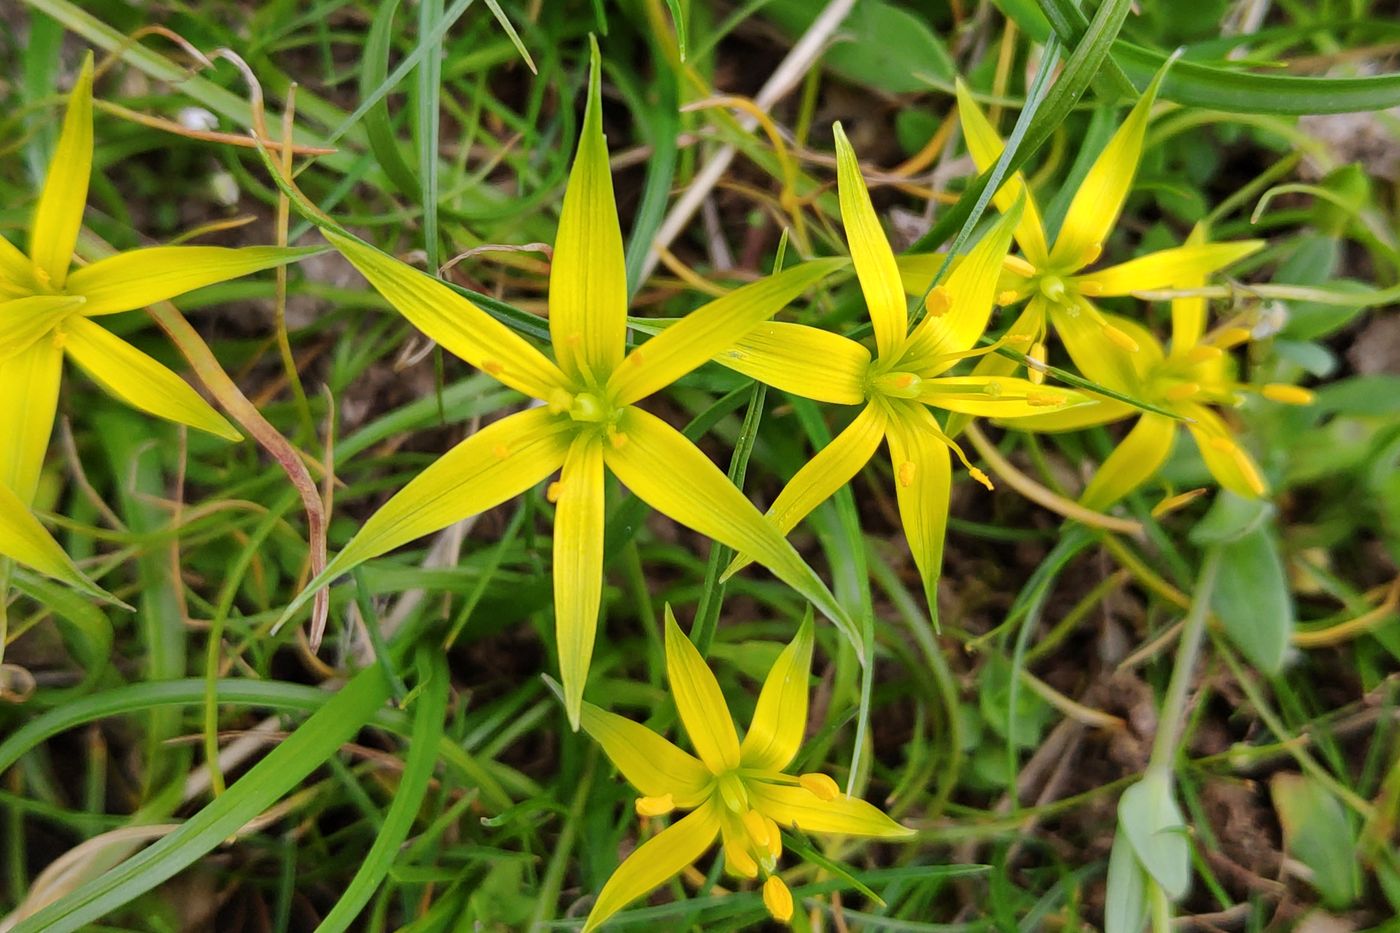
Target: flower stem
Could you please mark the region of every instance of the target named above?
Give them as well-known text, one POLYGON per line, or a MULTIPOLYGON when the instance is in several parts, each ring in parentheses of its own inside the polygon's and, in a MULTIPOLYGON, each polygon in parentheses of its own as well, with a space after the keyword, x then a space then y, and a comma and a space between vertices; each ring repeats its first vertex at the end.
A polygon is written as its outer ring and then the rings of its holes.
POLYGON ((1148 775, 1155 772, 1170 774, 1183 729, 1189 690, 1205 633, 1209 610, 1220 558, 1219 547, 1212 547, 1206 551, 1193 599, 1182 627, 1175 663, 1158 723, 1158 728, 1147 770, 1148 775))

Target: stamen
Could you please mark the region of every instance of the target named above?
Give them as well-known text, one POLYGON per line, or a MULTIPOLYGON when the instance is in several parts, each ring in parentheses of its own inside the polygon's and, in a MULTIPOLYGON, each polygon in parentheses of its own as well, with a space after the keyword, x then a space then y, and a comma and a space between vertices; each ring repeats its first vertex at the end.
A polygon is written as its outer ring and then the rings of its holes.
POLYGON ((550 392, 547 402, 547 407, 550 413, 555 414, 559 414, 568 411, 572 405, 573 401, 573 397, 565 390, 561 388, 556 388, 550 392))
POLYGON ((620 450, 626 446, 629 440, 627 435, 610 426, 607 434, 610 445, 616 450, 620 450))
POLYGON ((1314 393, 1301 387, 1285 384, 1272 383, 1261 386, 1260 393, 1267 399, 1284 404, 1295 405, 1308 405, 1314 401, 1314 393))
POLYGON ((783 850, 780 830, 776 822, 768 816, 762 815, 768 830, 768 849, 770 859, 775 863, 781 856, 783 850))
POLYGON ((764 884, 762 894, 764 903, 770 914, 774 919, 782 923, 789 923, 793 915, 794 905, 792 894, 778 875, 770 875, 764 884))
POLYGON ((731 873, 740 877, 753 878, 758 876, 758 865, 753 857, 742 844, 742 837, 732 831, 728 831, 723 834, 723 844, 726 860, 726 867, 731 873))
POLYGON ((917 465, 911 461, 905 461, 900 463, 896 472, 898 484, 902 487, 907 488, 913 485, 917 470, 917 465))
POLYGON ((996 303, 1001 306, 1007 306, 1017 301, 1018 297, 1018 293, 1014 290, 1009 289, 1000 292, 996 297, 996 303))
POLYGON ((1184 401, 1192 398, 1200 392, 1201 386, 1194 382, 1178 382, 1166 388, 1163 393, 1165 398, 1172 401, 1184 401))
POLYGON ((1103 294, 1103 287, 1101 283, 1091 279, 1085 279, 1076 282, 1078 289, 1082 295, 1090 297, 1096 297, 1103 294))
POLYGON ((1225 353, 1220 347, 1208 344, 1197 344, 1189 349, 1185 355, 1186 359, 1193 364, 1197 364, 1214 361, 1222 357, 1225 353))
POLYGON ((1057 407, 1063 405, 1068 401, 1068 397, 1060 393, 1046 391, 1036 392, 1027 392, 1026 400, 1029 405, 1036 407, 1057 407))
POLYGON ((989 492, 995 489, 994 485, 986 473, 980 469, 975 467, 969 466, 968 468, 970 476, 985 487, 989 492))
POLYGON ((1044 341, 1036 341, 1027 353, 1028 363, 1032 361, 1039 365, 1028 365, 1027 370, 1028 377, 1031 382, 1037 385, 1043 384, 1046 375, 1043 369, 1046 357, 1047 349, 1044 341))
POLYGON ((934 288, 929 294, 925 302, 926 314, 931 317, 942 317, 948 310, 951 303, 950 295, 945 287, 941 285, 934 288))
POLYGON ((1116 345, 1129 352, 1138 352, 1140 347, 1136 340, 1120 329, 1111 324, 1104 323, 1102 329, 1105 336, 1116 345))
POLYGON ((640 817, 652 817, 661 816, 671 812, 676 808, 673 795, 669 793, 658 797, 654 796, 647 796, 639 797, 635 803, 635 810, 640 817))
POLYGON ((1214 345, 1223 350, 1248 342, 1251 338, 1249 329, 1238 327, 1226 327, 1216 333, 1211 341, 1214 345))
POLYGON ((1103 248, 1103 243, 1093 243, 1085 249, 1081 255, 1078 268, 1084 268, 1096 262, 1102 254, 1103 248))
POLYGON ((494 377, 498 377, 504 370, 504 366, 501 362, 494 360, 483 360, 480 366, 481 370, 494 377))
POLYGON ((563 487, 561 482, 555 481, 549 484, 546 489, 546 498, 549 503, 557 503, 563 491, 563 487))
POLYGON ((756 810, 751 809, 744 813, 741 819, 745 830, 756 847, 767 851, 769 845, 769 839, 768 828, 761 813, 756 810))
POLYGON ((799 776, 799 784, 822 801, 829 802, 836 800, 840 795, 840 788, 833 778, 823 773, 805 773, 799 776))

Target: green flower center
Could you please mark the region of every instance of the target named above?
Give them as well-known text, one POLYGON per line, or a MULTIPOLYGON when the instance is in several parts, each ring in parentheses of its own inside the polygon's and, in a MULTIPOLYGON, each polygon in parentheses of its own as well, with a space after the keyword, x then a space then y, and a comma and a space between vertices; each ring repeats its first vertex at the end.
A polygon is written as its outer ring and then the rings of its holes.
POLYGON ((908 399, 913 399, 918 397, 923 387, 923 380, 917 374, 901 371, 893 371, 874 376, 870 380, 870 387, 873 392, 889 397, 908 399))

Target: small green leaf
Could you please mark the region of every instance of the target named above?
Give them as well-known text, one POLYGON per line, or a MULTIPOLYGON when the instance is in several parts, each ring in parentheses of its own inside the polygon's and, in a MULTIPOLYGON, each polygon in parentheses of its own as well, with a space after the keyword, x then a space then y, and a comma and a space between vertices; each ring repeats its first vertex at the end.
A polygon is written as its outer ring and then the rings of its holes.
POLYGON ((1124 792, 1118 806, 1119 830, 1126 838, 1143 869, 1158 883, 1171 899, 1178 900, 1186 894, 1190 881, 1190 851, 1184 817, 1174 797, 1170 774, 1153 772, 1124 792))
POLYGON ((1115 833, 1108 866, 1106 896, 1104 911, 1104 933, 1141 933, 1148 918, 1147 874, 1134 853, 1131 843, 1120 826, 1115 833))
MULTIPOLYGON (((931 79, 952 83, 954 75, 953 64, 945 46, 924 21, 909 12, 882 0, 859 0, 842 24, 836 40, 825 53, 824 63, 832 72, 854 83, 896 93, 928 90, 931 79)), ((800 35, 812 24, 824 6, 804 0, 774 0, 763 7, 763 14, 790 35, 800 35)))
POLYGON ((1283 831, 1285 849, 1291 856, 1312 871, 1310 881, 1328 907, 1337 909, 1349 907, 1360 895, 1360 878, 1356 855, 1355 832, 1340 802, 1314 779, 1295 774, 1278 774, 1271 779, 1270 788, 1283 831))
POLYGON ((1220 567, 1212 599, 1212 607, 1229 637, 1252 665, 1265 674, 1274 675, 1281 670, 1295 622, 1294 611, 1283 564, 1275 538, 1267 526, 1259 526, 1238 539, 1220 546, 1220 567))
POLYGON ((1248 499, 1222 489, 1203 519, 1193 528, 1189 535, 1191 542, 1200 547, 1237 541, 1263 524, 1274 512, 1273 504, 1263 499, 1248 499))

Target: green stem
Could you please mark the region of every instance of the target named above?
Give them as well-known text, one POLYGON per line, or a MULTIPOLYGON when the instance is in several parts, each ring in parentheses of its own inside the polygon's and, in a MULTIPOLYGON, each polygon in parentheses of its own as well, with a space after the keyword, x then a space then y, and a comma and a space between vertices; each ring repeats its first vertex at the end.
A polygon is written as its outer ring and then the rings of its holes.
POLYGON ((1206 630, 1210 604, 1220 559, 1220 547, 1212 547, 1206 551, 1193 600, 1183 625, 1172 675, 1159 719, 1157 732, 1147 770, 1149 774, 1156 772, 1170 774, 1184 726, 1185 710, 1191 683, 1206 630))

